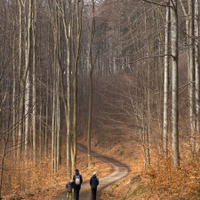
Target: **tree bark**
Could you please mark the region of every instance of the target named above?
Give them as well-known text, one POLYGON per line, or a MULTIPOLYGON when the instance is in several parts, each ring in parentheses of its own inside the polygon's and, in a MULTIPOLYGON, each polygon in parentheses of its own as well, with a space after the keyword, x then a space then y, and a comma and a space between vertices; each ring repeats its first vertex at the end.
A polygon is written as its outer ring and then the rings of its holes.
MULTIPOLYGON (((18 131, 17 148, 17 160, 19 160, 21 154, 22 132, 22 124, 23 106, 23 84, 21 79, 20 82, 20 91, 19 108, 18 120, 19 122, 18 131)), ((19 50, 18 73, 20 80, 21 78, 21 74, 22 56, 22 7, 21 2, 22 1, 18 0, 19 12, 19 50)))
POLYGON ((172 0, 170 1, 171 15, 171 47, 172 71, 172 143, 173 161, 175 166, 179 166, 180 165, 179 158, 179 140, 178 121, 178 23, 177 4, 177 0, 172 0))
POLYGON ((32 32, 33 50, 33 90, 32 88, 33 92, 32 92, 33 94, 32 100, 33 102, 33 110, 32 121, 33 139, 33 162, 36 163, 36 29, 37 11, 36 0, 33 0, 33 10, 32 14, 33 18, 32 25, 32 32))
MULTIPOLYGON (((68 29, 67 27, 65 10, 65 6, 66 6, 63 1, 62 5, 62 9, 61 11, 63 22, 65 39, 66 41, 67 52, 66 71, 67 92, 67 98, 65 98, 64 91, 64 81, 61 74, 61 83, 62 97, 64 105, 65 110, 65 114, 67 129, 67 139, 66 145, 67 165, 67 177, 70 178, 71 176, 71 167, 70 169, 71 163, 71 131, 70 133, 71 127, 71 58, 71 14, 73 13, 69 12, 68 17, 68 29)), ((71 0, 68 0, 69 11, 71 8, 71 0)), ((62 70, 60 66, 60 73, 62 73, 62 70)))
POLYGON ((193 13, 194 15, 193 8, 193 0, 188 0, 188 15, 189 19, 188 42, 188 48, 189 61, 188 65, 189 83, 189 113, 190 117, 191 133, 191 140, 192 150, 192 154, 194 154, 195 150, 195 128, 194 111, 195 111, 194 106, 195 105, 194 102, 194 47, 193 38, 194 34, 193 33, 194 29, 193 24, 193 13))
MULTIPOLYGON (((195 53, 194 57, 195 67, 195 86, 196 108, 196 135, 199 135, 200 128, 199 125, 199 114, 200 110, 199 107, 199 103, 200 97, 199 99, 200 94, 199 75, 199 58, 198 60, 199 52, 199 44, 198 46, 199 40, 199 23, 198 25, 199 19, 199 7, 198 0, 195 0, 194 7, 194 34, 195 42, 194 47, 195 53)), ((196 150, 198 153, 199 149, 199 143, 197 139, 196 144, 196 150)))
MULTIPOLYGON (((168 101, 169 77, 169 40, 170 18, 170 9, 168 5, 166 8, 166 16, 165 33, 165 49, 164 66, 164 96, 163 121, 163 149, 166 157, 168 154, 168 101)), ((168 4, 169 6, 169 2, 168 0, 168 4)))
MULTIPOLYGON (((29 0, 29 3, 28 8, 29 6, 28 20, 26 36, 25 54, 25 71, 27 71, 27 74, 25 78, 25 155, 27 159, 28 153, 28 137, 29 119, 29 112, 30 92, 30 84, 29 69, 30 51, 30 46, 31 36, 30 32, 31 30, 31 26, 32 8, 32 0, 29 0)), ((25 7, 25 4, 24 5, 25 7)), ((26 19, 26 16, 25 17, 26 19)))
MULTIPOLYGON (((90 28, 88 24, 89 36, 89 58, 90 68, 89 72, 90 82, 90 87, 89 104, 89 108, 88 125, 87 143, 88 149, 88 167, 91 167, 91 133, 92 115, 92 108, 93 90, 93 79, 92 74, 93 76, 93 70, 94 66, 93 61, 92 46, 94 30, 94 19, 95 5, 94 0, 92 0, 92 19, 91 26, 90 28)), ((88 23, 89 25, 89 22, 88 23)))
MULTIPOLYGON (((16 144, 16 119, 17 121, 16 116, 16 71, 15 54, 15 42, 16 36, 14 33, 13 42, 13 49, 12 53, 13 59, 13 94, 12 99, 13 113, 12 111, 13 121, 12 123, 13 127, 12 135, 13 145, 13 160, 15 164, 16 158, 16 150, 15 152, 16 144)), ((14 20, 13 25, 13 29, 14 31, 15 22, 14 20)))
MULTIPOLYGON (((74 44, 74 43, 76 39, 76 44, 77 45, 72 45, 73 53, 73 67, 74 71, 73 78, 73 118, 73 140, 72 159, 72 171, 74 171, 76 167, 77 148, 77 91, 78 93, 77 86, 77 71, 78 63, 80 52, 80 42, 82 30, 82 16, 83 4, 83 0, 76 0, 75 2, 74 0, 73 11, 72 16, 73 14, 74 16, 76 12, 76 24, 77 30, 76 29, 77 34, 75 39, 73 36, 72 40, 72 44, 74 44), (79 4, 81 1, 81 5, 79 8, 79 4)), ((74 17, 72 17, 72 37, 74 33, 74 17)))

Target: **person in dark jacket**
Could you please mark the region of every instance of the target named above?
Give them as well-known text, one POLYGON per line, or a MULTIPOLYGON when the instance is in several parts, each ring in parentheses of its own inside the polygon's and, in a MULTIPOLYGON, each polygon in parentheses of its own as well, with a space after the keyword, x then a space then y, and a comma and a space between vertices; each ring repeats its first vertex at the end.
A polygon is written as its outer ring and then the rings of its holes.
POLYGON ((99 184, 99 180, 97 179, 96 172, 94 172, 93 175, 90 180, 91 190, 92 196, 92 200, 96 200, 97 187, 99 184))
POLYGON ((75 175, 73 176, 74 184, 74 200, 79 200, 79 192, 81 187, 82 181, 83 183, 82 177, 79 173, 79 171, 77 168, 75 171, 75 175))

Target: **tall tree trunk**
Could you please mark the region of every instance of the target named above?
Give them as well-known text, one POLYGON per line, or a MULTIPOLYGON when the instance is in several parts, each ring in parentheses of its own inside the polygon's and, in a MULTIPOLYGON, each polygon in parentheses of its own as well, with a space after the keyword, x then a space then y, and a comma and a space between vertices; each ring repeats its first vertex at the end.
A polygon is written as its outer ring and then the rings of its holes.
POLYGON ((32 0, 29 0, 29 5, 28 22, 27 26, 26 39, 25 60, 25 69, 27 69, 27 75, 25 79, 25 88, 26 86, 25 93, 25 155, 27 159, 28 153, 28 138, 29 120, 29 112, 30 92, 30 84, 29 67, 30 49, 31 33, 30 35, 31 27, 32 9, 32 0))
POLYGON ((189 23, 188 38, 189 58, 189 64, 188 68, 189 78, 189 109, 190 117, 191 133, 191 137, 192 153, 196 152, 195 151, 195 128, 194 111, 195 111, 194 106, 195 105, 194 102, 194 47, 193 38, 194 34, 193 33, 194 29, 193 24, 193 13, 194 15, 193 8, 193 0, 188 0, 188 9, 189 23))
POLYGON ((55 105, 56 105, 55 102, 55 97, 56 99, 55 94, 55 80, 54 78, 53 85, 53 100, 52 104, 53 102, 52 109, 52 136, 51 140, 52 138, 51 149, 52 165, 52 170, 54 173, 55 165, 55 158, 54 156, 55 152, 54 154, 55 139, 55 108, 56 110, 55 105))
POLYGON ((32 121, 33 139, 33 162, 36 163, 36 25, 37 13, 37 9, 36 0, 33 0, 33 10, 32 14, 33 18, 32 25, 32 32, 33 50, 33 89, 32 94, 33 92, 32 98, 33 110, 32 121))
MULTIPOLYGON (((76 26, 77 30, 76 29, 77 34, 75 39, 74 36, 72 40, 72 44, 76 41, 76 45, 73 45, 72 50, 73 48, 73 67, 74 71, 73 80, 73 104, 74 102, 73 111, 73 140, 72 159, 72 171, 74 171, 76 167, 77 148, 77 71, 78 63, 80 52, 80 42, 82 30, 82 16, 83 4, 83 0, 76 0, 75 2, 74 0, 73 11, 72 16, 73 14, 74 16, 76 12, 76 26), (79 2, 81 2, 81 7, 79 7, 79 2)), ((72 36, 73 36, 74 30, 74 17, 72 17, 72 36)))
MULTIPOLYGON (((15 152, 16 144, 16 71, 15 54, 15 42, 16 36, 14 33, 13 42, 13 49, 12 53, 13 59, 13 91, 12 98, 13 96, 12 102, 13 112, 12 116, 13 114, 13 123, 12 121, 13 129, 12 133, 13 147, 13 160, 15 164, 16 158, 16 150, 15 152)), ((14 20, 13 25, 13 29, 14 31, 15 22, 14 20)))
MULTIPOLYGON (((200 128, 199 125, 199 111, 200 113, 199 104, 200 97, 199 99, 200 94, 199 75, 199 58, 198 60, 199 52, 199 23, 198 25, 199 19, 199 7, 198 0, 195 0, 194 7, 194 34, 195 40, 194 45, 195 55, 194 59, 195 65, 195 86, 196 108, 196 135, 199 135, 200 128)), ((196 150, 198 153, 199 149, 199 143, 197 139, 196 144, 196 150)))
MULTIPOLYGON (((148 58, 147 63, 147 82, 148 82, 146 90, 147 90, 146 94, 148 95, 146 96, 147 102, 147 129, 146 133, 147 145, 147 149, 146 147, 147 153, 147 164, 150 165, 150 143, 151 127, 151 116, 150 99, 150 94, 151 96, 150 91, 150 62, 148 58)), ((147 54, 148 52, 148 57, 150 57, 150 43, 151 43, 149 39, 149 37, 147 31, 147 16, 146 7, 144 11, 145 17, 145 31, 147 35, 148 50, 147 54)))
POLYGON ((171 15, 171 47, 172 71, 172 145, 173 157, 173 161, 175 166, 179 166, 180 165, 179 158, 179 140, 178 121, 178 23, 177 4, 177 0, 172 0, 170 1, 171 15))
POLYGON ((70 169, 71 163, 71 154, 70 150, 71 150, 71 117, 71 64, 70 60, 71 54, 71 23, 70 21, 68 28, 67 46, 67 118, 66 116, 67 122, 67 167, 68 179, 71 175, 71 167, 70 169))
MULTIPOLYGON (((87 143, 88 149, 88 167, 91 167, 91 133, 92 115, 92 108, 93 90, 93 79, 92 74, 93 76, 93 70, 94 66, 93 62, 92 45, 94 33, 94 19, 95 5, 94 0, 92 0, 92 19, 91 26, 90 28, 88 24, 89 34, 89 57, 90 69, 89 73, 90 81, 90 87, 89 104, 89 108, 88 125, 87 143)), ((89 22, 88 23, 89 25, 89 22)))
MULTIPOLYGON (((48 117, 49 111, 49 91, 48 86, 49 88, 49 82, 47 78, 47 81, 46 86, 47 84, 46 91, 46 111, 45 115, 46 113, 45 126, 45 136, 44 147, 45 149, 44 152, 45 150, 44 155, 45 159, 47 159, 48 153, 48 119, 49 115, 48 117)), ((47 76, 48 78, 49 71, 47 68, 47 76)))
MULTIPOLYGON (((56 145, 55 138, 55 121, 56 101, 55 85, 56 77, 56 63, 55 65, 56 59, 55 61, 56 57, 56 50, 55 52, 56 47, 54 46, 54 65, 53 69, 54 73, 52 74, 54 74, 53 83, 53 90, 52 88, 53 93, 52 112, 52 141, 51 148, 52 164, 52 169, 53 173, 55 169, 55 143, 56 145)), ((55 41, 54 44, 55 45, 55 41)))
POLYGON ((165 49, 164 66, 164 100, 163 117, 163 149, 166 156, 168 155, 168 101, 169 77, 169 41, 169 36, 170 30, 169 32, 170 26, 170 13, 169 2, 168 0, 168 5, 166 8, 166 16, 165 33, 165 49))
MULTIPOLYGON (((18 109, 19 109, 18 119, 19 123, 18 130, 17 149, 17 160, 19 160, 21 154, 22 130, 22 124, 23 106, 23 85, 22 80, 20 80, 20 96, 18 109)), ((21 2, 22 1, 18 0, 19 12, 19 59, 18 64, 19 62, 18 71, 19 79, 21 79, 21 73, 22 57, 22 7, 21 2)))
POLYGON ((60 104, 59 89, 60 75, 59 77, 60 72, 58 67, 57 69, 57 73, 56 90, 57 95, 56 99, 57 97, 56 102, 56 138, 57 136, 56 142, 57 140, 56 149, 56 162, 57 170, 59 170, 60 158, 60 126, 61 122, 60 117, 60 104))
MULTIPOLYGON (((70 134, 71 126, 71 58, 71 14, 73 13, 69 12, 68 15, 68 26, 67 28, 65 6, 66 6, 63 1, 62 5, 62 9, 61 11, 63 22, 65 39, 66 41, 67 52, 66 71, 67 92, 67 98, 65 98, 64 91, 64 82, 61 74, 61 83, 62 97, 64 105, 65 110, 65 114, 67 129, 67 139, 66 145, 67 165, 67 177, 70 178, 71 176, 71 167, 70 169, 71 163, 71 132, 70 134)), ((69 11, 71 8, 71 0, 68 0, 69 11)), ((63 73, 62 72, 61 65, 60 67, 60 73, 63 73)))

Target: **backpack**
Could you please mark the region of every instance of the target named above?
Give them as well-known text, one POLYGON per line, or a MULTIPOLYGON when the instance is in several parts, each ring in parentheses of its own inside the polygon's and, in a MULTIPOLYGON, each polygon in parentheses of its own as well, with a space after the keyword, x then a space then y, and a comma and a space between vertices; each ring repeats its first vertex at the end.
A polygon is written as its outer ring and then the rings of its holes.
POLYGON ((75 175, 75 183, 76 185, 80 185, 80 176, 79 175, 75 175))
POLYGON ((72 191, 72 186, 70 182, 69 181, 66 185, 67 190, 70 194, 72 191))
POLYGON ((69 183, 67 190, 68 188, 68 192, 72 193, 70 192, 72 192, 72 187, 69 183))

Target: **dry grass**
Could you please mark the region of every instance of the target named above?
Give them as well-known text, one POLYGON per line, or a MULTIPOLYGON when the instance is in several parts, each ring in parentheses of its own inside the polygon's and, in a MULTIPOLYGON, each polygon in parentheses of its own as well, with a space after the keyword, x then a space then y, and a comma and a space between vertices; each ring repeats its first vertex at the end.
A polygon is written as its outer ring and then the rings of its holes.
MULTIPOLYGON (((66 166, 61 166, 57 173, 52 173, 49 166, 49 162, 41 162, 40 166, 36 166, 30 161, 26 163, 26 167, 24 167, 23 163, 18 164, 17 166, 13 167, 12 163, 6 163, 4 177, 3 191, 4 197, 3 195, 3 200, 10 200, 23 198, 29 200, 49 200, 61 192, 65 191, 65 186, 68 180, 66 177, 67 172, 66 170, 66 166), (15 172, 18 171, 18 173, 15 172)), ((109 165, 95 158, 92 159, 92 167, 88 170, 87 163, 87 154, 78 151, 77 162, 77 166, 83 178, 83 181, 88 181, 95 170, 99 178, 106 176, 112 172, 113 168, 109 165)))
MULTIPOLYGON (((107 199, 112 200, 140 200, 145 199, 159 200, 186 199, 190 200, 195 199, 200 199, 200 163, 199 154, 191 158, 189 148, 182 143, 180 163, 182 164, 178 169, 173 166, 172 158, 168 157, 166 160, 159 149, 151 149, 151 167, 147 167, 144 171, 143 158, 140 144, 136 142, 132 142, 124 140, 111 142, 108 140, 102 143, 93 138, 92 141, 92 150, 100 154, 105 155, 121 162, 129 167, 129 174, 123 179, 115 183, 103 190, 99 199, 103 200, 107 199)), ((56 174, 52 174, 50 169, 47 163, 43 162, 40 167, 33 167, 33 165, 30 161, 27 172, 22 174, 21 171, 24 170, 24 166, 19 167, 18 174, 13 175, 12 166, 8 162, 6 166, 4 187, 3 189, 4 193, 10 193, 12 197, 22 197, 28 200, 34 200, 39 199, 48 200, 65 190, 65 185, 68 180, 66 178, 66 169, 63 165, 56 174), (18 192, 23 190, 26 189, 26 192, 18 192), (28 174, 28 179, 26 178, 28 174)), ((78 150, 77 164, 84 181, 88 181, 94 171, 96 171, 99 178, 103 177, 111 173, 113 169, 108 165, 99 160, 94 158, 92 159, 93 165, 91 169, 87 169, 87 155, 79 151, 78 150)), ((86 140, 81 140, 80 142, 86 145, 86 140)), ((9 199, 7 195, 3 199, 9 199)))
MULTIPOLYGON (((125 164, 129 163, 130 160, 132 160, 130 167, 131 167, 131 171, 128 176, 107 188, 101 193, 100 200, 106 200, 104 199, 115 200, 140 200, 144 199, 155 200, 169 200, 186 199, 190 200, 195 199, 200 199, 200 160, 199 155, 191 156, 187 148, 182 148, 181 151, 180 168, 174 167, 172 158, 168 157, 166 160, 159 150, 152 149, 151 154, 151 165, 144 170, 142 163, 143 163, 143 155, 136 153, 130 157, 124 154, 123 159, 120 160, 125 164)), ((132 150, 127 143, 124 149, 124 146, 121 142, 120 145, 121 151, 125 151, 126 153, 132 150)), ((110 152, 116 151, 114 146, 110 152)), ((137 143, 133 146, 136 147, 137 143)), ((120 158, 118 155, 118 159, 120 158)), ((139 145, 138 148, 139 151, 139 145)))

